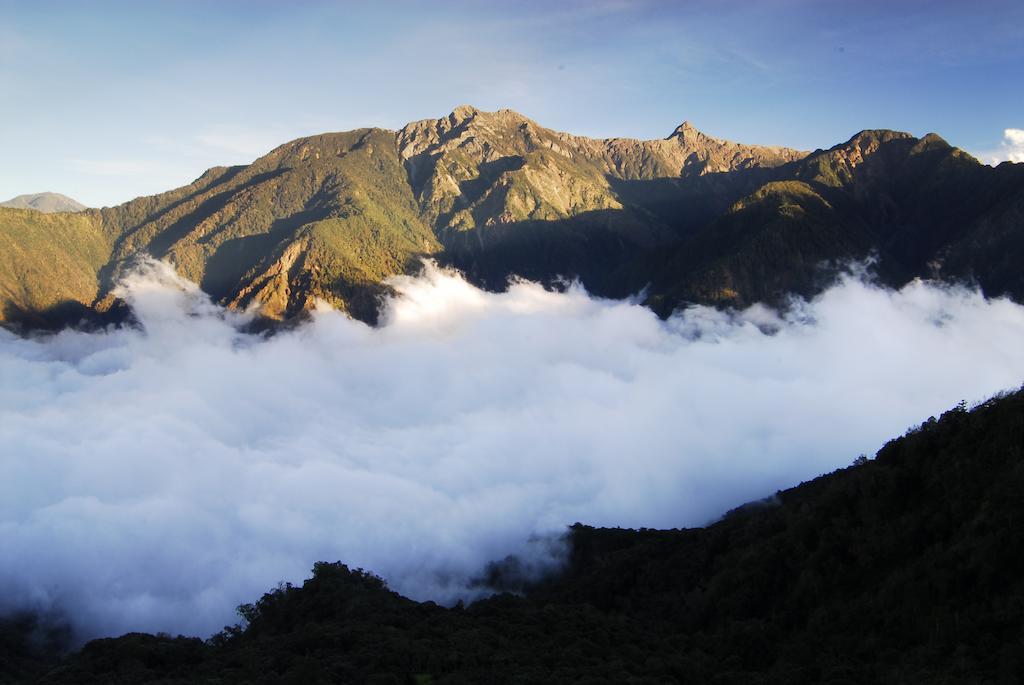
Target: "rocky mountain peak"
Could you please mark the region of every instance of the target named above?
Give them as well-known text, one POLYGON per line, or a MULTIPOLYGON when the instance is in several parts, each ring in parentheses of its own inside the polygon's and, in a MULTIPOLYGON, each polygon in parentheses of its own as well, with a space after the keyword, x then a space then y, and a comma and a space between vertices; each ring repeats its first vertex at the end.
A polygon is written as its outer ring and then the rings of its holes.
POLYGON ((673 138, 683 136, 694 133, 700 133, 688 119, 676 127, 672 133, 668 138, 673 138))
POLYGON ((447 118, 453 126, 458 126, 467 121, 474 118, 480 114, 480 110, 470 105, 463 104, 455 107, 447 118))

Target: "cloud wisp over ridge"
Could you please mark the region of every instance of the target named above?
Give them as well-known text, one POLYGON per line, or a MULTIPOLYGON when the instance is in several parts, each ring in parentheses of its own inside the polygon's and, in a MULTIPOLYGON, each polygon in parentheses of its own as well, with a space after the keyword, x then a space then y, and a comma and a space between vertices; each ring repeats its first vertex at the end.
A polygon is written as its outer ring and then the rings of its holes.
POLYGON ((702 525, 732 507, 836 468, 962 399, 979 400, 1024 379, 1024 307, 967 290, 916 283, 894 292, 848 277, 811 302, 799 302, 785 315, 760 307, 729 313, 697 306, 663 322, 635 303, 594 299, 578 286, 558 294, 524 281, 499 294, 480 291, 455 274, 429 265, 419 277, 398 277, 378 329, 324 308, 309 323, 266 339, 239 331, 245 316, 222 310, 160 263, 149 263, 121 286, 144 328, 62 333, 35 341, 0 332, 0 579, 5 590, 0 608, 60 608, 87 637, 136 630, 209 634, 234 619, 233 608, 279 582, 303 580, 314 560, 340 560, 381 573, 395 589, 416 598, 455 599, 487 561, 530 550, 530 536, 556 534, 576 520, 598 525, 669 527, 702 525))
POLYGON ((1008 128, 1004 130, 1003 137, 1000 148, 991 157, 990 162, 995 165, 1005 161, 1017 163, 1024 163, 1024 129, 1008 128))

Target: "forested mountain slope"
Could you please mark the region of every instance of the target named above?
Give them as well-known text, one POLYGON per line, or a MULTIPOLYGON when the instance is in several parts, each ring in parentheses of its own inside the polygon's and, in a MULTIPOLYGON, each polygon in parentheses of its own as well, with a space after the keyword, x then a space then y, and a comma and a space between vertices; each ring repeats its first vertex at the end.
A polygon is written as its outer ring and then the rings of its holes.
POLYGON ((791 292, 811 296, 827 282, 828 274, 820 265, 874 257, 882 280, 896 287, 918 276, 979 284, 989 296, 1007 294, 1019 301, 1024 297, 1024 274, 1016 265, 1024 252, 1024 165, 1006 163, 989 168, 932 133, 920 139, 892 131, 862 131, 846 143, 774 170, 773 178, 669 250, 650 254, 625 269, 632 287, 642 281, 653 283, 651 303, 664 313, 684 302, 706 302, 735 305, 778 300, 791 292))

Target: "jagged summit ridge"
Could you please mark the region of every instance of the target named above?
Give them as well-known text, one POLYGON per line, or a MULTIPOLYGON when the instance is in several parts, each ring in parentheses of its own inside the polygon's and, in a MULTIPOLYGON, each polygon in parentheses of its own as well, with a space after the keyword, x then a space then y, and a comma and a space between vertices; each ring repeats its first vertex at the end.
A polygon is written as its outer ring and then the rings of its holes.
POLYGON ((691 131, 696 131, 696 129, 692 123, 688 120, 684 120, 679 126, 677 126, 673 131, 667 138, 671 138, 679 136, 691 131))
POLYGON ((398 148, 422 208, 438 230, 467 231, 480 226, 528 220, 548 220, 622 207, 612 186, 615 181, 689 177, 744 168, 776 166, 802 158, 806 153, 790 149, 744 145, 712 138, 687 125, 667 139, 641 140, 626 138, 595 139, 545 128, 522 114, 506 109, 488 112, 466 105, 455 108, 447 117, 410 123, 396 133, 398 148), (491 191, 482 193, 466 192, 466 186, 493 176, 491 191))
MULTIPOLYGON (((518 138, 517 152, 545 148, 572 158, 581 158, 590 161, 603 161, 614 171, 614 158, 628 151, 661 157, 661 163, 649 167, 651 175, 676 175, 686 166, 674 158, 693 155, 702 160, 716 158, 715 170, 725 170, 744 165, 775 165, 803 158, 808 153, 787 148, 740 144, 712 137, 699 131, 688 120, 679 126, 665 139, 643 140, 619 137, 596 139, 553 130, 541 126, 526 116, 509 109, 487 112, 469 105, 460 105, 445 117, 412 122, 397 132, 402 158, 409 158, 453 139, 463 141, 484 134, 498 135, 511 143, 518 138)), ((492 156, 500 152, 500 148, 490 152, 492 156)))
POLYGON ((732 142, 707 135, 686 120, 664 139, 594 138, 553 130, 513 110, 486 111, 464 104, 442 117, 411 122, 397 130, 370 128, 308 136, 282 144, 250 165, 212 168, 187 186, 113 207, 67 215, 0 209, 0 320, 57 323, 113 307, 112 287, 136 255, 145 253, 166 261, 221 303, 234 308, 258 305, 265 318, 284 319, 299 315, 321 300, 372 322, 388 276, 415 270, 424 255, 462 269, 478 286, 502 289, 511 274, 553 284, 560 277, 576 277, 597 294, 623 296, 647 288, 649 304, 663 314, 689 301, 740 307, 755 301, 780 301, 789 293, 813 294, 821 285, 820 265, 878 253, 891 283, 919 275, 969 275, 990 292, 1024 296, 1024 281, 1010 256, 1022 254, 1018 208, 1024 194, 1024 165, 989 168, 939 138, 884 130, 862 131, 845 143, 812 153, 732 142))

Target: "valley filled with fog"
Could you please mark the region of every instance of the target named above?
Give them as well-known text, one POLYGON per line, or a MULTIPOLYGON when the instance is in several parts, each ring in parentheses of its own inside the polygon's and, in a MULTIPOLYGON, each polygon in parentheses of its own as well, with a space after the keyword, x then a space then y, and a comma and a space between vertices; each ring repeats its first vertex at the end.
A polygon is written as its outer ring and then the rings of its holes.
POLYGON ((26 339, 0 331, 0 549, 1 608, 49 611, 68 616, 83 638, 138 630, 207 635, 236 620, 233 609, 281 581, 300 582, 316 560, 339 561, 374 571, 408 597, 449 602, 481 592, 469 587, 488 561, 518 553, 540 574, 559 563, 559 537, 568 524, 664 528, 705 525, 731 508, 872 455, 886 440, 964 400, 970 403, 1018 386, 1024 374, 1024 307, 966 289, 915 282, 896 292, 878 287, 862 276, 848 275, 810 302, 797 301, 783 314, 758 306, 732 313, 696 306, 663 321, 635 302, 597 299, 576 285, 561 293, 520 281, 501 294, 478 290, 457 274, 428 264, 418 277, 397 277, 376 329, 325 307, 299 326, 266 337, 244 332, 248 316, 220 308, 161 263, 150 261, 123 282, 120 291, 142 326, 26 339))

